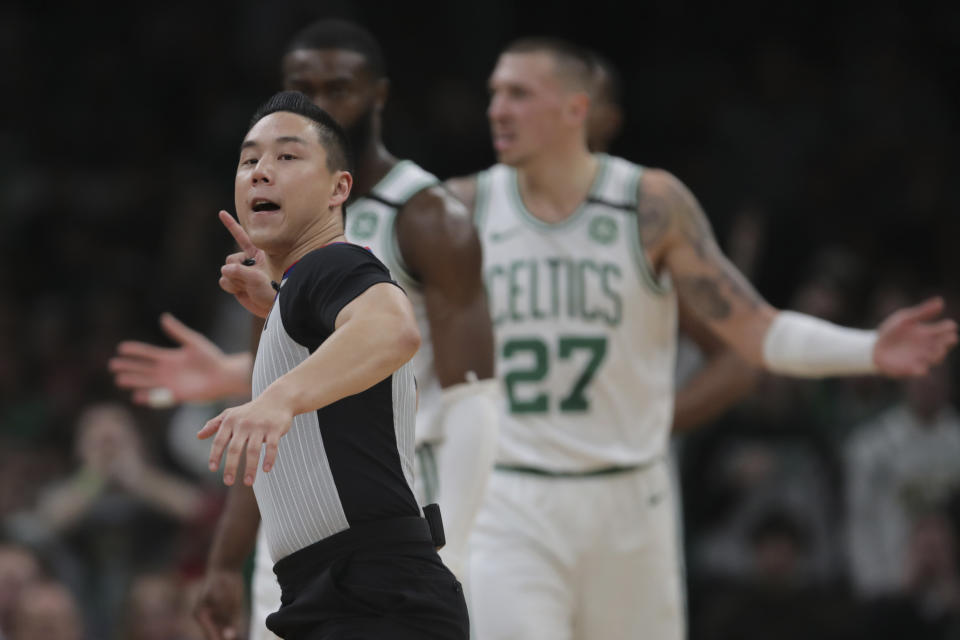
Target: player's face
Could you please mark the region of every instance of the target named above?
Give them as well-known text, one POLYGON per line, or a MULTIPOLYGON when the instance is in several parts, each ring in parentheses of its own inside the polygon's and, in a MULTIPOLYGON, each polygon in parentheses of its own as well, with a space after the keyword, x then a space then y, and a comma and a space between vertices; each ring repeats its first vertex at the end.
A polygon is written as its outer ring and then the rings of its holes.
POLYGON ((318 106, 325 110, 345 129, 350 130, 373 111, 382 108, 382 95, 377 82, 367 69, 364 55, 354 51, 337 49, 296 49, 285 55, 282 62, 284 89, 298 91, 306 95, 318 106))
POLYGON ((489 81, 490 101, 487 113, 490 122, 494 148, 499 161, 509 165, 519 166, 547 149, 558 133, 570 125, 566 113, 569 107, 569 92, 563 85, 556 71, 555 62, 551 55, 545 52, 507 53, 501 55, 489 81))
POLYGON ((235 182, 235 204, 240 222, 254 244, 269 254, 285 254, 313 229, 323 228, 330 224, 334 208, 346 199, 351 185, 351 175, 344 171, 331 172, 327 166, 327 154, 319 139, 316 127, 309 119, 289 112, 277 112, 264 117, 251 128, 243 142, 235 182))

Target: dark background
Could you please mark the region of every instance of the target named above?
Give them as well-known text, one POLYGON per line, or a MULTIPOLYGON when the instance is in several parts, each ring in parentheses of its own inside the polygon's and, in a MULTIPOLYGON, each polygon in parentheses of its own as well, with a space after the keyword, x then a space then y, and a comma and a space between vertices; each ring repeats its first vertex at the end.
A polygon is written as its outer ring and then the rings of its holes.
MULTIPOLYGON (((0 387, 0 457, 28 478, 7 491, 0 516, 29 508, 41 488, 71 468, 75 420, 91 402, 124 398, 113 389, 104 367, 118 339, 163 340, 155 322, 161 311, 172 311, 190 325, 208 332, 217 314, 234 303, 217 287, 217 270, 232 241, 215 216, 220 207, 230 210, 236 153, 249 116, 280 84, 279 61, 286 39, 314 18, 349 17, 368 27, 382 43, 392 84, 384 136, 392 153, 413 159, 442 178, 474 172, 494 162, 485 120, 486 80, 500 48, 519 35, 558 35, 595 48, 620 68, 627 125, 611 152, 676 174, 695 192, 728 249, 745 219, 759 229, 751 277, 771 303, 796 306, 797 295, 811 279, 831 290, 834 319, 858 325, 873 324, 878 294, 891 287, 908 302, 929 291, 956 294, 960 262, 956 249, 960 126, 960 3, 844 3, 791 0, 769 4, 672 2, 626 3, 601 0, 577 4, 534 2, 282 2, 173 0, 100 8, 87 4, 3 3, 0 11, 0 387)), ((169 413, 137 410, 135 416, 157 463, 189 476, 163 441, 169 413)), ((816 424, 826 429, 837 423, 833 413, 816 424)), ((827 447, 839 452, 843 439, 831 436, 827 447)), ((844 589, 841 570, 830 583, 844 589)))

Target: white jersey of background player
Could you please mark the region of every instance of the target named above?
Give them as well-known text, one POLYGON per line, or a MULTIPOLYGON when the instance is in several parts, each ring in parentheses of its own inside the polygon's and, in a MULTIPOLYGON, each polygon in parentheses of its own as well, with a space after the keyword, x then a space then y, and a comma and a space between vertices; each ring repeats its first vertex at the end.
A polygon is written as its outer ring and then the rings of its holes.
MULTIPOLYGON (((406 290, 415 308, 423 344, 414 361, 419 386, 417 487, 420 500, 440 500, 448 542, 441 555, 457 575, 462 574, 466 542, 492 463, 498 411, 493 373, 492 334, 480 269, 480 253, 477 235, 462 204, 438 186, 435 178, 409 161, 399 161, 386 151, 380 137, 380 118, 388 89, 381 52, 371 35, 360 27, 341 21, 320 21, 294 36, 283 59, 284 88, 302 91, 344 125, 354 149, 354 200, 346 206, 346 236, 350 241, 369 246, 406 290), (442 451, 435 457, 431 445, 443 439, 442 451)), ((164 350, 137 343, 120 345, 121 356, 112 363, 119 385, 135 388, 135 400, 148 402, 153 388, 169 388, 174 400, 205 399, 249 387, 249 356, 224 356, 209 342, 167 316, 163 326, 185 346, 181 350, 164 350), (197 389, 197 377, 206 381, 210 388, 197 389), (185 353, 196 357, 185 365, 185 353)), ((212 548, 198 616, 210 629, 232 626, 239 604, 223 593, 236 594, 240 569, 252 543, 258 515, 251 490, 239 486, 231 493, 212 548)), ((256 315, 264 317, 275 297, 267 275, 258 268, 264 260, 229 214, 220 215, 244 250, 227 258, 220 285, 256 315), (243 264, 244 259, 254 259, 254 266, 243 264)), ((279 606, 279 594, 266 553, 260 553, 254 581, 255 606, 251 627, 254 637, 263 637, 262 617, 279 606)))
POLYGON ((502 423, 498 460, 471 542, 470 585, 473 624, 480 640, 503 639, 633 638, 680 639, 684 633, 679 562, 668 475, 663 463, 672 408, 677 299, 748 362, 782 373, 812 376, 879 371, 891 375, 921 374, 957 341, 953 321, 928 322, 940 313, 943 301, 934 300, 892 316, 877 332, 848 330, 799 314, 777 311, 764 302, 721 254, 695 198, 671 175, 587 150, 585 126, 593 77, 592 58, 560 40, 528 39, 516 42, 503 52, 490 79, 491 101, 488 113, 500 164, 471 178, 450 181, 451 188, 473 208, 484 249, 484 267, 496 335, 497 372, 509 401, 509 417, 502 423))

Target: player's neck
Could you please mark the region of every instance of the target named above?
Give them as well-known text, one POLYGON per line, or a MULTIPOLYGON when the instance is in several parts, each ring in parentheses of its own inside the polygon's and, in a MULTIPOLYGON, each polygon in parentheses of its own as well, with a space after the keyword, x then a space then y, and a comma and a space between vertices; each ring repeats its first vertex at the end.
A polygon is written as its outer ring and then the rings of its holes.
POLYGON ((535 216, 547 222, 559 222, 566 219, 575 212, 586 198, 593 184, 598 167, 598 159, 582 145, 567 153, 553 154, 543 154, 534 160, 518 168, 518 184, 521 196, 526 207, 535 216))
POLYGON ((373 188, 397 163, 398 159, 388 152, 380 139, 376 137, 364 148, 356 151, 354 179, 351 195, 351 200, 367 196, 373 188))
POLYGON ((279 281, 286 270, 310 252, 332 243, 346 241, 342 224, 340 220, 341 213, 338 208, 335 216, 330 216, 324 221, 311 226, 302 233, 291 247, 286 252, 273 254, 267 253, 267 261, 268 267, 274 279, 279 281))

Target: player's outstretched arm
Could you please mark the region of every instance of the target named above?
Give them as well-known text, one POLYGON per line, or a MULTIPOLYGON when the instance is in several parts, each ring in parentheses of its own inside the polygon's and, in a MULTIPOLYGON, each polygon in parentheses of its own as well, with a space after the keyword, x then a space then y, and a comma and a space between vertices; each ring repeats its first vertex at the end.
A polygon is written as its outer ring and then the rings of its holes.
POLYGON ((117 348, 117 355, 109 361, 108 366, 118 387, 132 390, 134 403, 161 408, 184 402, 199 402, 215 400, 232 395, 249 394, 252 359, 249 353, 225 354, 212 342, 201 334, 189 328, 169 313, 164 313, 159 320, 164 332, 180 346, 173 348, 160 347, 137 341, 122 341, 117 348))
POLYGON ((494 461, 498 431, 498 383, 494 378, 493 331, 482 274, 482 256, 479 238, 465 206, 441 188, 427 189, 415 196, 399 214, 396 227, 401 256, 422 284, 433 348, 435 369, 443 391, 437 419, 444 437, 438 458, 439 501, 443 517, 447 543, 440 553, 453 573, 463 577, 467 541, 482 500, 494 461))
POLYGON ((400 288, 390 283, 381 282, 373 285, 342 308, 336 316, 333 333, 303 362, 276 380, 253 401, 227 410, 206 423, 197 436, 203 439, 216 435, 211 448, 210 469, 216 471, 225 452, 224 481, 228 486, 234 483, 239 463, 245 452, 246 468, 244 484, 253 485, 262 445, 266 443, 263 470, 269 472, 276 458, 280 438, 289 431, 294 416, 319 409, 348 396, 359 393, 382 381, 413 357, 420 344, 420 337, 410 302, 400 288))
POLYGON ((862 331, 840 327, 804 314, 777 310, 764 301, 720 251, 703 211, 688 189, 670 174, 651 169, 644 176, 641 186, 649 209, 639 209, 641 233, 662 235, 654 244, 654 260, 669 271, 680 298, 695 314, 747 361, 781 374, 810 377, 879 373, 890 376, 922 375, 941 360, 957 341, 957 326, 953 320, 937 320, 943 308, 943 300, 935 299, 894 314, 875 331, 862 331))

